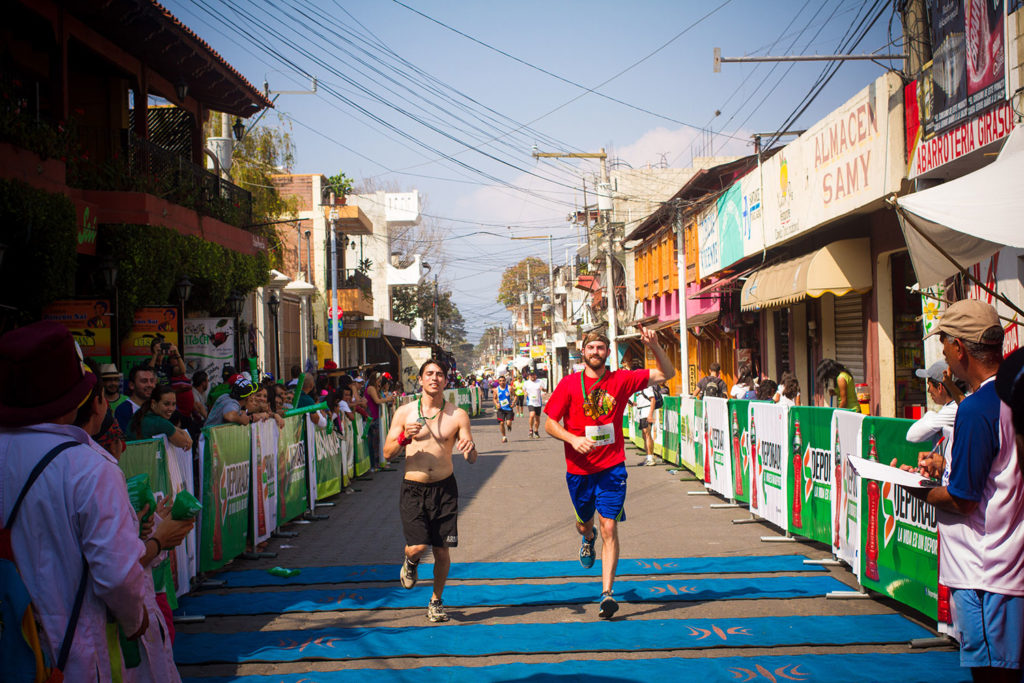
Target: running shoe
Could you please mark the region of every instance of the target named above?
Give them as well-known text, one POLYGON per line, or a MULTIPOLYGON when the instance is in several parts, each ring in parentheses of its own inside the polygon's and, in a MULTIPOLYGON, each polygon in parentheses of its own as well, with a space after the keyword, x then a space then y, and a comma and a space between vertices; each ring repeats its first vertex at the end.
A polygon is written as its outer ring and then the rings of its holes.
POLYGON ((656 462, 653 458, 647 458, 644 464, 646 466, 656 466, 656 462))
POLYGON ((428 620, 433 623, 446 622, 450 619, 444 607, 441 600, 432 599, 428 604, 427 615, 428 620))
POLYGON ((593 537, 588 540, 583 536, 579 553, 579 559, 580 563, 583 567, 588 569, 594 566, 595 560, 595 554, 594 550, 597 534, 596 526, 593 530, 593 537))
POLYGON ((407 557, 404 560, 400 575, 400 581, 403 588, 408 589, 412 589, 418 581, 418 562, 415 564, 411 563, 407 557))
POLYGON ((508 441, 507 437, 502 436, 502 442, 505 443, 509 442, 508 441))
POLYGON ((609 619, 618 611, 618 605, 610 591, 608 592, 602 593, 602 599, 600 603, 599 617, 603 619, 609 619))

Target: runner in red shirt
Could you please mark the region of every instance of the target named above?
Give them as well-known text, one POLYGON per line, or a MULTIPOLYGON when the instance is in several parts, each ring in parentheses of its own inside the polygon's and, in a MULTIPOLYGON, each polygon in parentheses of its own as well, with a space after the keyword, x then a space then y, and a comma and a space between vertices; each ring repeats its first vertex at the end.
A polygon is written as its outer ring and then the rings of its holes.
POLYGON ((619 608, 613 596, 613 587, 619 552, 617 522, 625 519, 624 506, 626 483, 624 440, 621 426, 628 399, 635 392, 671 378, 675 373, 674 367, 657 341, 656 333, 638 325, 641 341, 655 356, 658 368, 650 370, 610 370, 605 366, 610 350, 608 338, 600 333, 589 333, 581 340, 585 371, 567 376, 561 380, 550 397, 544 412, 549 416, 544 427, 548 434, 564 442, 568 488, 576 513, 576 528, 582 537, 579 559, 584 568, 591 568, 595 562, 594 549, 597 533, 594 527, 594 512, 599 514, 602 540, 602 595, 599 616, 608 620, 619 608))

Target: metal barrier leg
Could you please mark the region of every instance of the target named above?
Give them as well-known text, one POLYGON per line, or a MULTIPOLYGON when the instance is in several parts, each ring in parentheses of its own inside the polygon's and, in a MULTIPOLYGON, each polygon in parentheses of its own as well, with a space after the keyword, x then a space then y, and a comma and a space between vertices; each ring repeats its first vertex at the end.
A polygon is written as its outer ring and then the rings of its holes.
POLYGON ((804 565, 821 566, 839 566, 842 564, 837 560, 829 558, 827 559, 805 559, 803 562, 804 565))
POLYGON ((786 532, 785 536, 764 536, 759 539, 763 542, 780 543, 797 542, 797 539, 792 536, 789 532, 786 532))
POLYGON ((954 646, 958 643, 953 638, 947 635, 943 635, 935 637, 912 639, 908 644, 911 649, 920 649, 937 647, 954 646))

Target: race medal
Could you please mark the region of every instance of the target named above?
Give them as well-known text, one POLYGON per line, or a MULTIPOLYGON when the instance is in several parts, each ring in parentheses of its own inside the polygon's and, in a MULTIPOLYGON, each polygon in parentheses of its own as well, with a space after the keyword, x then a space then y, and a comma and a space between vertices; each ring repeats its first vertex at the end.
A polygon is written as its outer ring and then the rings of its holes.
POLYGON ((585 436, 594 442, 599 446, 607 445, 614 442, 614 425, 610 424, 604 424, 600 425, 589 425, 585 427, 585 436))

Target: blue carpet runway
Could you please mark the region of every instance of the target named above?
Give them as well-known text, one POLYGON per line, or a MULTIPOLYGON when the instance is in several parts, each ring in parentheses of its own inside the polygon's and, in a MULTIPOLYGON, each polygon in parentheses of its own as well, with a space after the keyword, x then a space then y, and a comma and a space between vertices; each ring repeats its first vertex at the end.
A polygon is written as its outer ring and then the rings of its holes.
POLYGON ((581 660, 552 663, 521 663, 489 666, 423 667, 402 670, 363 669, 263 676, 256 675, 227 678, 187 678, 185 683, 311 683, 422 683, 426 681, 445 681, 449 683, 489 683, 503 681, 588 681, 592 683, 671 681, 699 681, 706 683, 817 681, 852 683, 890 681, 905 683, 970 683, 970 672, 959 668, 959 654, 950 652, 931 653, 795 655, 711 658, 673 658, 597 661, 581 660))
MULTIPOLYGON (((619 559, 616 576, 692 574, 770 573, 777 572, 824 572, 822 567, 802 563, 806 558, 801 555, 778 555, 774 556, 736 556, 647 559, 619 559)), ((244 570, 221 572, 215 578, 225 581, 228 588, 346 583, 397 582, 401 564, 389 565, 303 567, 300 574, 289 578, 272 576, 266 570, 244 570)), ((454 563, 448 578, 452 580, 503 580, 557 578, 589 578, 601 575, 601 562, 599 558, 594 568, 585 569, 576 561, 500 562, 454 563)), ((419 566, 419 580, 432 580, 433 564, 424 563, 419 566)))
POLYGON ((767 617, 725 619, 627 620, 615 623, 592 621, 571 624, 514 624, 364 628, 334 628, 297 631, 270 631, 223 634, 179 634, 174 645, 178 664, 277 662, 321 659, 342 660, 412 656, 472 656, 574 652, 650 651, 695 648, 823 645, 886 644, 931 636, 930 632, 899 614, 882 615, 767 617))
MULTIPOLYGON (((398 587, 331 590, 311 590, 217 594, 203 594, 180 598, 178 614, 215 616, 269 614, 291 612, 316 612, 345 610, 422 608, 428 601, 432 588, 427 585, 408 590, 398 587)), ((712 600, 822 597, 831 591, 848 590, 848 586, 829 576, 784 577, 770 577, 616 582, 615 595, 619 603, 650 602, 708 601, 712 600)), ((445 606, 452 607, 524 606, 597 603, 600 596, 600 578, 588 583, 465 585, 448 586, 444 593, 445 606)))

